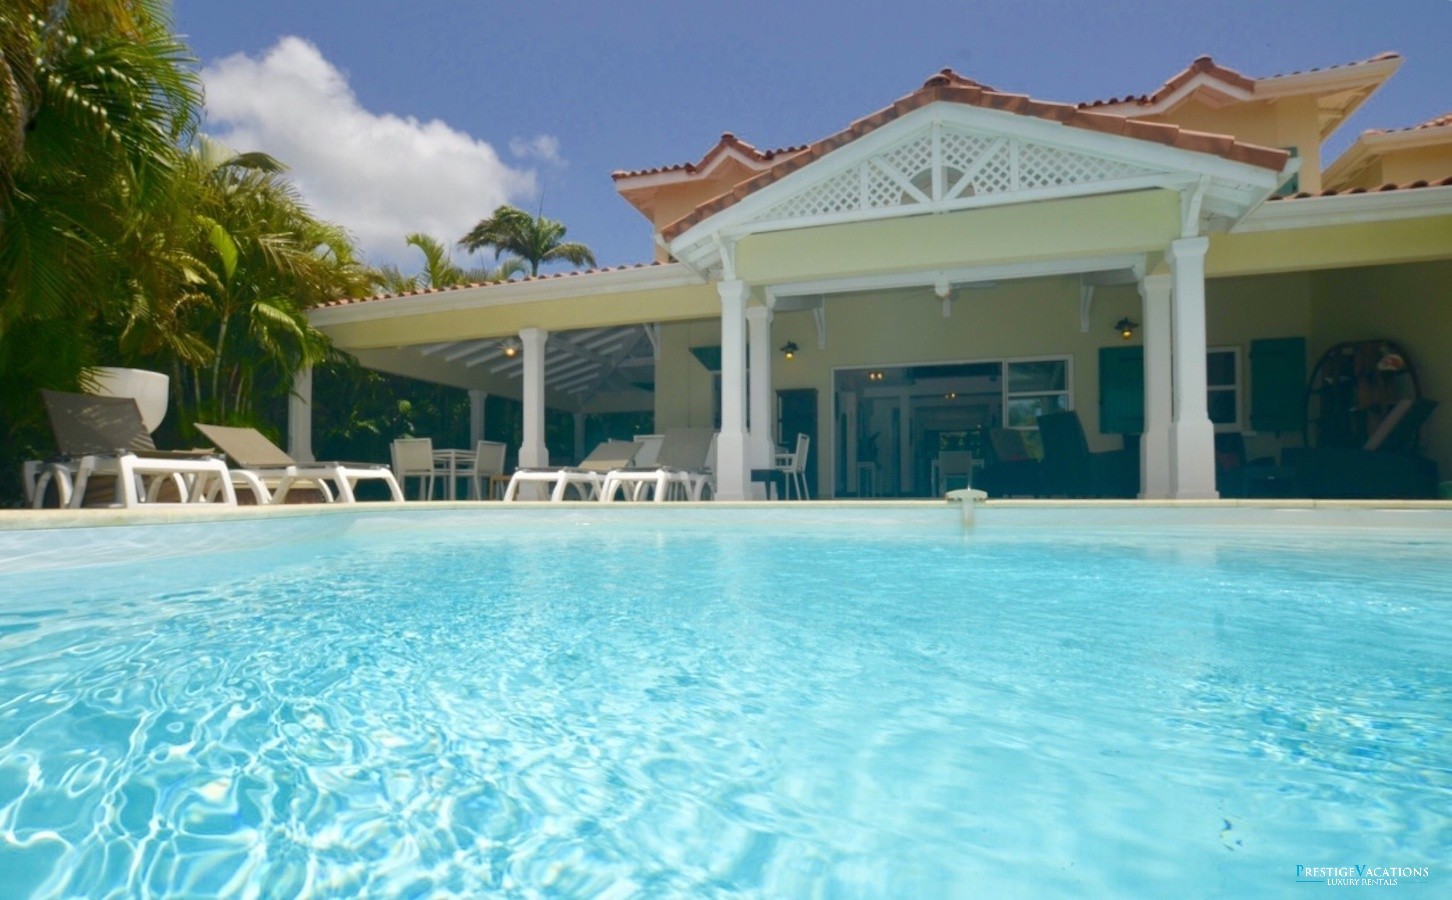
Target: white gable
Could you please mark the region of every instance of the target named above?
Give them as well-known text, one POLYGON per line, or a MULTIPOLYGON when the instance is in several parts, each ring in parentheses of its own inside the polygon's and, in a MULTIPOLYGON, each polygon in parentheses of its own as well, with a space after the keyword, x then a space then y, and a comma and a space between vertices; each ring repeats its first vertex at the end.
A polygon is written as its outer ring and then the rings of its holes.
POLYGON ((975 205, 975 198, 1094 184, 1099 185, 1168 174, 1167 172, 1059 147, 1051 147, 1018 138, 935 124, 780 202, 751 220, 752 224, 782 224, 801 219, 825 221, 863 210, 916 207, 938 211, 975 205))
POLYGON ((672 254, 701 272, 720 264, 721 243, 753 233, 1088 195, 1160 188, 1196 193, 1195 222, 1185 223, 1196 232, 1235 221, 1277 187, 1283 175, 1267 169, 1149 141, 1068 126, 1056 121, 939 101, 913 111, 845 145, 696 224, 670 242, 672 254))

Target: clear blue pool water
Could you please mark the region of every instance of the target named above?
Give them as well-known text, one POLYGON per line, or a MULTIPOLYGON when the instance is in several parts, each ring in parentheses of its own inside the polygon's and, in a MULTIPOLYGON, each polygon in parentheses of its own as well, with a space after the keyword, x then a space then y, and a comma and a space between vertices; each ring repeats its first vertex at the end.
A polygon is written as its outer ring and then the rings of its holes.
POLYGON ((1402 877, 1397 896, 1447 895, 1452 844, 1452 530, 1175 526, 1015 524, 998 518, 964 532, 953 513, 886 510, 828 518, 686 511, 674 517, 571 511, 505 516, 451 513, 289 520, 241 529, 264 546, 222 553, 238 526, 181 526, 85 531, 78 565, 50 568, 34 544, 0 532, 0 725, 0 894, 7 896, 733 896, 798 897, 1293 896, 1317 886, 1298 882, 1296 866, 1427 867, 1427 878, 1402 877), (163 556, 112 562, 151 546, 163 556))

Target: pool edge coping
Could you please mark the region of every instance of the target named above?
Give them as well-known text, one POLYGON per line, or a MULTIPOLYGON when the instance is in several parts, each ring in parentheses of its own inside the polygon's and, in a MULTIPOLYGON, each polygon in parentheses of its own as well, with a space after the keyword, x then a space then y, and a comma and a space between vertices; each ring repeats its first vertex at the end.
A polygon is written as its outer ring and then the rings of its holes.
MULTIPOLYGON (((633 511, 676 509, 722 509, 743 508, 761 511, 776 509, 939 509, 957 506, 950 501, 926 499, 860 500, 775 501, 724 501, 602 504, 594 501, 503 503, 492 501, 367 502, 352 504, 296 504, 277 506, 171 506, 154 508, 30 509, 0 510, 0 532, 131 526, 367 514, 371 512, 403 513, 451 511, 475 511, 498 515, 518 515, 548 509, 577 509, 633 511)), ((1226 509, 1441 511, 1452 511, 1452 500, 1372 500, 1250 499, 1132 500, 1001 499, 984 501, 980 507, 990 509, 1226 509)))

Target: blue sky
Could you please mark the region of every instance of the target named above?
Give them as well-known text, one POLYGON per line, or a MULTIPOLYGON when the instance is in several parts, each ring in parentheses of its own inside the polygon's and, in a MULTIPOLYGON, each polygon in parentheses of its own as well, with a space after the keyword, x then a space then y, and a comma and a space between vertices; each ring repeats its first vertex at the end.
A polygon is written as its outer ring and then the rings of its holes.
POLYGON ((610 171, 694 161, 726 130, 761 148, 809 142, 893 101, 945 66, 1000 89, 1065 103, 1150 92, 1201 54, 1253 77, 1340 64, 1394 49, 1406 58, 1401 70, 1328 144, 1328 161, 1366 127, 1404 127, 1452 111, 1452 57, 1445 45, 1452 28, 1452 0, 1201 0, 1196 3, 1044 0, 848 2, 740 2, 728 4, 626 0, 497 3, 460 0, 250 0, 176 0, 175 23, 200 60, 208 90, 209 128, 239 150, 264 150, 288 163, 305 196, 321 214, 353 230, 372 260, 417 264, 402 235, 418 229, 452 241, 503 201, 566 221, 572 238, 590 244, 602 266, 650 259, 650 225, 614 192, 610 171))

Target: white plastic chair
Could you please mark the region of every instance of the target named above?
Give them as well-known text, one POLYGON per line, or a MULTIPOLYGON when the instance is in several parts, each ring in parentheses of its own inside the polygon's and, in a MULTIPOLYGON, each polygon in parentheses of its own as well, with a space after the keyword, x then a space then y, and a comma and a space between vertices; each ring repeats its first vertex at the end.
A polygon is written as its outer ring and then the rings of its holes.
POLYGON ((776 454, 774 470, 784 476, 786 499, 791 499, 794 491, 798 500, 809 499, 809 496, 805 471, 810 442, 810 437, 804 433, 798 433, 794 452, 776 454))
POLYGON ((420 479, 420 500, 431 500, 435 481, 435 465, 431 438, 397 438, 391 444, 392 468, 406 496, 408 478, 415 477, 420 479))
POLYGON ((973 472, 973 457, 970 451, 961 451, 943 450, 938 453, 938 481, 934 495, 941 498, 948 491, 953 489, 953 480, 961 479, 963 488, 971 488, 973 472))
POLYGON ((496 485, 502 490, 505 484, 502 480, 507 447, 503 442, 481 440, 477 442, 475 459, 469 473, 471 495, 475 500, 490 499, 494 499, 496 485))

